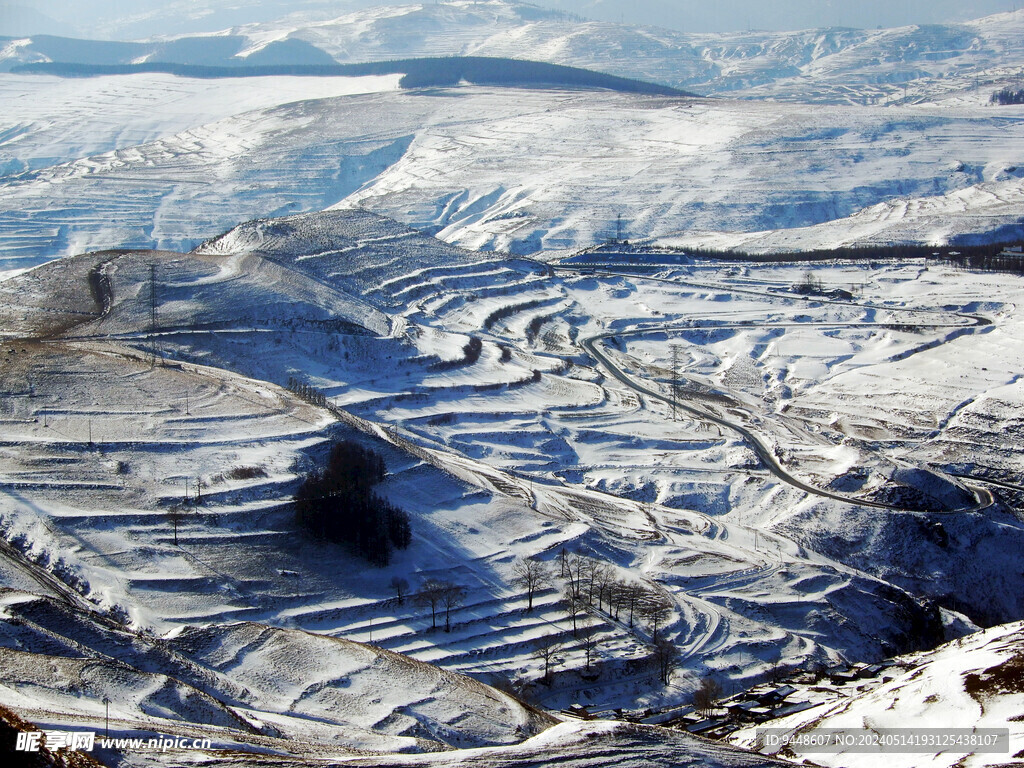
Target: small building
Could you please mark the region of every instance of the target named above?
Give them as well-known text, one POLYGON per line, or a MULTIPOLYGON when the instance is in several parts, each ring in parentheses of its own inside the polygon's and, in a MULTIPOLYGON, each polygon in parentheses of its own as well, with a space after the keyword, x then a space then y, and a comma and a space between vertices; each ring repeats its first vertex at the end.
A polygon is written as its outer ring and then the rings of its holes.
POLYGON ((863 679, 876 677, 881 673, 884 668, 882 664, 872 664, 860 668, 857 672, 858 677, 863 679))
POLYGON ((563 711, 563 713, 583 720, 590 720, 595 719, 595 716, 591 714, 587 706, 577 704, 573 704, 563 711))
POLYGON ((730 717, 736 720, 746 722, 761 722, 773 718, 772 710, 755 699, 731 704, 726 707, 730 717))
POLYGON ((691 733, 699 735, 708 733, 728 724, 727 719, 714 718, 716 719, 708 718, 687 727, 686 730, 691 733))
POLYGON ((798 713, 817 706, 821 706, 822 702, 817 703, 805 702, 794 702, 781 706, 774 710, 772 714, 774 718, 779 718, 798 713))
POLYGON ((768 691, 757 698, 758 702, 764 705, 771 706, 778 706, 788 696, 796 692, 796 688, 791 685, 784 685, 768 691))

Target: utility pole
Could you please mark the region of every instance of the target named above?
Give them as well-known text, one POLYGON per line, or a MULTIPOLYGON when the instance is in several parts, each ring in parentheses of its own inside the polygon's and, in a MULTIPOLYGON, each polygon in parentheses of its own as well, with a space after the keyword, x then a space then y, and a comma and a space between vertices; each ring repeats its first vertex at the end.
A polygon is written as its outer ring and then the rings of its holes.
POLYGON ((671 409, 673 422, 677 420, 677 403, 680 393, 679 370, 679 346, 675 344, 671 346, 672 354, 671 397, 671 409))
POLYGON ((150 325, 151 347, 154 366, 161 355, 159 350, 156 333, 158 322, 156 282, 156 263, 150 263, 150 325))

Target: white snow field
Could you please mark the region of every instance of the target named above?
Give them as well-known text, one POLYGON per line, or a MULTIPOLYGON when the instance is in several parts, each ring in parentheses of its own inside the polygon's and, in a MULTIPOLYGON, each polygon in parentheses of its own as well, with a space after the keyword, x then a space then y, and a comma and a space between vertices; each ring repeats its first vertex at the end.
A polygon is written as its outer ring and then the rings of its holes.
MULTIPOLYGON (((824 286, 858 288, 858 299, 807 298, 791 292, 807 265, 682 265, 653 276, 590 273, 460 250, 367 212, 337 211, 244 224, 193 253, 112 250, 52 262, 0 283, 4 392, 0 518, 6 567, 35 582, 79 618, 179 653, 172 667, 130 661, 123 727, 138 728, 160 700, 195 701, 190 710, 164 703, 150 729, 180 728, 191 712, 227 728, 239 716, 262 734, 336 750, 433 749, 519 741, 530 734, 524 716, 482 715, 472 696, 502 703, 483 688, 436 696, 401 683, 416 704, 380 689, 380 710, 350 712, 345 687, 376 691, 391 651, 438 666, 421 668, 428 681, 459 672, 512 687, 544 707, 659 708, 684 704, 705 674, 736 690, 763 679, 774 669, 886 658, 1021 613, 1021 572, 1013 566, 1024 526, 1013 511, 1019 451, 1001 439, 1019 407, 1019 277, 955 272, 937 263, 833 264, 815 268, 824 286), (382 491, 412 516, 413 543, 380 570, 299 530, 289 504, 300 476, 323 457, 327 440, 351 436, 383 453, 390 471, 382 491), (668 601, 661 623, 599 601, 572 619, 557 578, 537 592, 532 611, 513 571, 519 558, 536 558, 558 573, 563 551, 668 601), (455 581, 467 592, 437 629, 428 609, 388 585, 404 577, 414 593, 430 578, 455 581), (376 662, 356 681, 281 661, 323 647, 342 649, 331 669, 376 662), (656 630, 681 654, 668 684, 660 683, 653 655, 656 630), (673 347, 685 379, 675 420, 670 405, 673 347), (310 405, 283 387, 292 379, 313 385, 326 397, 310 405), (182 665, 216 671, 217 691, 180 671, 182 665), (538 648, 558 644, 549 685, 538 648), (478 360, 463 359, 470 338, 482 341, 478 360), (321 646, 316 636, 373 644, 321 646), (964 450, 964 428, 983 440, 964 450)), ((42 708, 17 697, 14 708, 36 722, 66 722, 101 709, 66 683, 46 692, 42 708)), ((76 628, 54 647, 8 629, 2 646, 20 652, 92 657, 76 628)), ((46 688, 28 673, 38 663, 13 655, 8 689, 46 688)), ((647 735, 610 731, 625 760, 640 759, 622 744, 647 735)), ((236 728, 220 744, 245 743, 236 728)))

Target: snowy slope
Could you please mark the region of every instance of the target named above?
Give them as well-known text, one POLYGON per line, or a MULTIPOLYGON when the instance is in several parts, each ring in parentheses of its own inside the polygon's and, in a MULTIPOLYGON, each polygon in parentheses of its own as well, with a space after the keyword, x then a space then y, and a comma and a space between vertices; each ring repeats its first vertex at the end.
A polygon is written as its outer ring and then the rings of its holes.
POLYGON ((139 74, 122 77, 68 79, 39 75, 0 75, 0 97, 6 106, 0 146, 0 170, 3 176, 12 176, 84 157, 159 140, 239 113, 305 100, 397 89, 399 75, 350 78, 322 78, 272 77, 231 80, 196 80, 157 74, 139 74))
MULTIPOLYGON (((884 728, 905 728, 924 733, 926 729, 960 728, 999 729, 1010 728, 1009 753, 950 747, 940 754, 924 748, 905 753, 874 754, 840 749, 810 754, 795 746, 785 756, 799 760, 806 756, 819 765, 853 767, 878 765, 880 757, 890 766, 976 766, 1009 764, 1010 758, 1020 759, 1024 733, 1019 718, 1022 698, 1020 682, 1024 667, 1024 630, 1019 622, 992 628, 925 653, 895 659, 895 666, 885 674, 889 681, 870 681, 854 691, 840 692, 833 702, 774 722, 770 726, 792 732, 814 728, 847 728, 854 732, 884 728)), ((742 730, 730 739, 734 743, 754 748, 757 736, 749 730, 742 730)))
MULTIPOLYGON (((704 674, 743 688, 776 668, 882 658, 968 629, 957 608, 982 621, 1019 616, 1020 571, 1010 566, 1024 536, 1020 520, 968 478, 962 491, 939 474, 964 458, 953 450, 964 400, 998 394, 970 425, 982 436, 985 413, 1006 416, 1024 400, 1011 370, 1019 355, 1017 280, 895 264, 872 274, 859 264, 820 268, 828 286, 863 284, 863 301, 811 301, 790 291, 804 266, 687 266, 659 277, 557 273, 533 262, 467 253, 365 212, 336 211, 244 224, 193 253, 112 251, 55 261, 1 283, 5 364, 0 508, 4 563, 80 608, 73 619, 36 599, 19 597, 5 610, 24 619, 5 628, 5 648, 65 658, 108 647, 137 672, 99 665, 97 675, 125 678, 125 728, 141 728, 136 712, 163 706, 160 727, 183 728, 185 701, 225 714, 192 689, 214 697, 261 731, 321 742, 341 727, 345 739, 330 749, 510 743, 504 698, 472 686, 450 695, 451 672, 510 684, 546 706, 661 707, 685 703, 704 674), (322 457, 329 438, 353 437, 384 453, 390 471, 381 491, 412 515, 413 543, 384 569, 370 569, 336 546, 303 538, 288 504, 299 476, 322 457), (669 685, 659 684, 652 662, 653 624, 604 605, 570 619, 557 580, 538 591, 532 611, 513 571, 517 557, 535 557, 556 572, 562 548, 668 600, 660 631, 682 655, 669 685), (400 601, 388 582, 398 575, 415 591, 428 578, 452 579, 468 591, 444 632, 414 600, 400 601), (662 399, 673 342, 687 361, 688 401, 717 422, 692 414, 674 421, 662 399), (946 418, 929 443, 883 427, 922 405, 946 418), (731 424, 755 431, 806 490, 775 474, 731 424), (405 704, 372 675, 394 663, 416 674, 401 689, 423 697, 405 704), (873 377, 861 421, 848 414, 845 378, 873 377), (297 377, 346 411, 308 404, 280 386, 297 377), (907 360, 948 376, 923 376, 894 399, 891 387, 907 360), (538 645, 559 643, 553 685, 544 685, 538 645), (380 690, 380 701, 354 708, 342 672, 352 666, 351 690, 380 690), (151 632, 175 658, 155 664, 143 641, 151 632), (590 337, 625 374, 625 382, 582 345, 590 337), (469 338, 482 340, 478 359, 462 359, 469 338), (967 321, 982 310, 994 320, 984 327, 967 321), (439 666, 423 669, 383 651, 439 666), (381 653, 338 641, 371 641, 381 653), (462 710, 437 702, 485 702, 462 710), (981 367, 965 347, 992 358, 981 367)), ((71 687, 77 666, 63 662, 43 722, 62 722, 91 707, 71 687)), ((1006 483, 1017 484, 1012 453, 993 440, 977 461, 1004 462, 1006 483)), ((19 686, 46 688, 21 655, 19 686)), ((631 734, 614 731, 612 743, 630 743, 631 734)))
POLYGON ((825 247, 859 238, 941 242, 965 233, 998 233, 1007 238, 1018 230, 1023 136, 1017 106, 1000 112, 962 109, 821 107, 717 101, 693 102, 609 94, 518 90, 513 100, 501 89, 465 88, 444 92, 365 95, 306 102, 231 117, 152 142, 6 178, 0 189, 0 240, 8 269, 96 247, 190 247, 251 217, 360 206, 464 246, 528 253, 586 246, 609 238, 621 213, 626 236, 723 245, 825 247))
POLYGON ((0 620, 0 685, 6 705, 31 712, 35 718, 80 718, 79 727, 105 714, 101 699, 106 695, 113 703, 110 712, 117 729, 169 730, 200 726, 210 728, 219 746, 259 734, 318 743, 343 754, 354 750, 417 751, 516 743, 551 726, 555 721, 474 680, 362 644, 250 623, 186 629, 166 641, 130 633, 57 601, 12 591, 0 592, 4 610, 0 620))

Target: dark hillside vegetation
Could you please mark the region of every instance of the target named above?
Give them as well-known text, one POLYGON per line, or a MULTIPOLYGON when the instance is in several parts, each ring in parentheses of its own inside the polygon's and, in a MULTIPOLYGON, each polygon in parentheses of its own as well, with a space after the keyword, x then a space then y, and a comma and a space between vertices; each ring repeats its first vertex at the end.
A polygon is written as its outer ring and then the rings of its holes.
POLYGON ((1019 89, 1015 90, 1010 88, 1005 88, 992 94, 990 99, 990 103, 1002 105, 1007 105, 1024 104, 1024 89, 1019 89))
POLYGON ((982 244, 952 244, 943 246, 908 244, 866 245, 793 252, 749 253, 738 250, 721 250, 702 248, 647 247, 622 243, 599 246, 564 259, 559 263, 569 266, 606 266, 619 269, 638 268, 661 268, 706 260, 713 261, 764 263, 852 261, 856 262, 918 259, 949 263, 962 269, 1007 272, 1024 275, 1024 253, 1010 253, 1007 248, 1019 246, 1019 241, 982 244))
POLYGON ((251 65, 242 60, 223 61, 215 65, 182 64, 176 61, 153 61, 142 63, 104 63, 55 61, 24 64, 12 68, 12 72, 48 74, 71 77, 81 77, 143 73, 164 73, 193 78, 257 77, 266 76, 353 76, 404 74, 399 84, 402 88, 445 87, 463 83, 512 87, 555 87, 610 90, 618 92, 681 97, 694 95, 674 88, 573 67, 515 59, 480 57, 445 57, 441 58, 419 58, 357 64, 318 64, 274 63, 251 65))
POLYGON ((411 541, 411 530, 407 513, 374 493, 371 488, 385 478, 386 468, 383 458, 374 451, 351 441, 343 441, 333 445, 325 467, 308 474, 295 496, 296 518, 300 525, 316 537, 348 546, 356 553, 375 565, 382 567, 388 565, 393 549, 406 549, 411 541))

